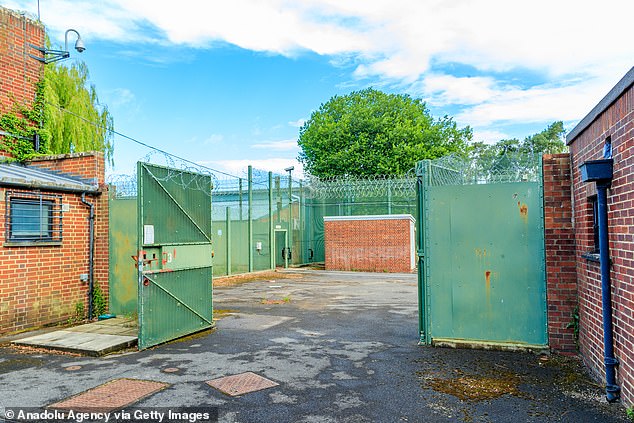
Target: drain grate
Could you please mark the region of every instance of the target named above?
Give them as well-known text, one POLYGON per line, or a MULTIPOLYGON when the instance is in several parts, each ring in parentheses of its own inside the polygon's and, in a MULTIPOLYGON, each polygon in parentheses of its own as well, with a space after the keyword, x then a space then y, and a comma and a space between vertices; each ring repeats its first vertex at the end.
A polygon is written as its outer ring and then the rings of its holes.
POLYGON ((212 387, 230 396, 237 396, 277 386, 280 384, 251 372, 246 372, 239 374, 220 378, 207 381, 206 383, 212 387))
POLYGON ((68 410, 92 412, 110 412, 123 408, 132 404, 169 386, 169 384, 160 382, 130 379, 115 379, 84 392, 48 406, 48 408, 63 410, 68 410))

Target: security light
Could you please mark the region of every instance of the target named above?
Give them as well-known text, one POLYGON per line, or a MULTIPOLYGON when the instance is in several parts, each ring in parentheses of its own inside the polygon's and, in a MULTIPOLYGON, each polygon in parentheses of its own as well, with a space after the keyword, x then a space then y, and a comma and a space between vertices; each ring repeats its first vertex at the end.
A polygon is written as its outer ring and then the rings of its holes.
POLYGON ((286 172, 290 172, 294 170, 294 166, 290 166, 292 167, 288 167, 283 170, 286 172))

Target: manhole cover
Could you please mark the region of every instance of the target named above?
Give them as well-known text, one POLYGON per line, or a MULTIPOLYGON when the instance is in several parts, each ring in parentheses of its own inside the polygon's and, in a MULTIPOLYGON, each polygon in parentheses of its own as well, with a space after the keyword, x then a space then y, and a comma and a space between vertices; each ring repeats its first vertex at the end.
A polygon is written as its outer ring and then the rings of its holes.
POLYGON ((280 384, 251 372, 246 372, 244 373, 215 379, 205 382, 210 386, 230 396, 237 396, 277 386, 280 384))
POLYGON ((56 403, 49 405, 48 408, 63 410, 105 412, 115 411, 130 405, 169 386, 169 384, 160 382, 129 379, 116 379, 56 403))
POLYGON ((63 368, 67 371, 74 371, 79 370, 83 367, 79 365, 73 365, 63 368))
POLYGON ((164 368, 162 371, 166 373, 175 373, 180 371, 180 369, 175 367, 170 367, 168 368, 164 368))

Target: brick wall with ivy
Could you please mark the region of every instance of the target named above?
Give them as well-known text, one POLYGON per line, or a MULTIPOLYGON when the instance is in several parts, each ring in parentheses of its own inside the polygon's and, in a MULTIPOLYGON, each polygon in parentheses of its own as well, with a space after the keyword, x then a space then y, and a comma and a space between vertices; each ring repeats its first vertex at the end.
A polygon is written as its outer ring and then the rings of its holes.
MULTIPOLYGON (((45 40, 45 29, 42 24, 16 11, 0 6, 0 115, 9 114, 17 118, 23 117, 24 111, 32 108, 35 101, 38 85, 43 73, 43 64, 28 55, 38 52, 28 45, 44 46, 45 40)), ((11 119, 12 116, 3 116, 7 120, 0 131, 14 133, 14 128, 26 124, 11 119)), ((0 134, 0 156, 11 156, 10 149, 6 147, 7 137, 0 134)))

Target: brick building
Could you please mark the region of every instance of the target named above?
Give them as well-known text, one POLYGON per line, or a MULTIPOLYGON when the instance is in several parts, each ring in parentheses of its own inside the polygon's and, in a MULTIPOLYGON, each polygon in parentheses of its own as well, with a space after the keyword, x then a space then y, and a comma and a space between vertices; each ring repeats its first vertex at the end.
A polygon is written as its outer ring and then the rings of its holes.
POLYGON ((61 156, 41 157, 26 165, 1 163, 0 169, 0 333, 61 322, 74 318, 78 307, 88 311, 88 294, 90 275, 107 297, 108 283, 108 220, 107 195, 101 195, 104 188, 104 161, 102 153, 78 153, 61 156), (92 273, 89 263, 90 253, 90 205, 82 202, 82 195, 85 202, 93 205, 94 221, 94 256, 92 273))
POLYGON ((28 45, 44 46, 45 40, 45 30, 43 25, 18 12, 0 6, 0 55, 1 59, 0 64, 0 112, 4 113, 11 110, 14 103, 28 106, 33 102, 35 95, 35 86, 43 72, 43 65, 28 55, 37 52, 28 45))
POLYGON ((410 215, 381 215, 379 216, 348 216, 324 217, 325 266, 327 270, 347 270, 381 272, 410 272, 414 270, 416 265, 414 227, 414 218, 410 215))
MULTIPOLYGON (((107 296, 108 280, 108 212, 107 195, 101 195, 104 190, 105 161, 102 153, 78 153, 58 156, 39 157, 26 164, 0 162, 0 333, 65 321, 75 315, 77 308, 86 310, 90 278, 107 296), (90 202, 94 215, 94 258, 90 267, 90 206, 90 202)), ((0 7, 0 113, 16 112, 21 107, 30 107, 35 99, 36 85, 43 72, 43 64, 28 55, 35 52, 29 45, 44 46, 45 30, 42 24, 14 11, 0 7)), ((0 128, 0 156, 10 156, 2 146, 11 141, 5 128, 0 128)))
MULTIPOLYGON (((574 256, 570 256, 569 241, 565 240, 565 250, 559 259, 559 269, 565 276, 564 288, 568 289, 571 271, 570 259, 574 259, 577 284, 580 325, 579 349, 585 363, 597 379, 605 381, 601 279, 597 235, 597 191, 594 183, 583 183, 580 168, 585 161, 603 159, 606 146, 611 149, 613 161, 613 178, 607 196, 611 291, 615 357, 618 359, 617 378, 623 401, 630 405, 634 403, 634 76, 634 66, 567 136, 567 143, 570 149, 570 164, 575 247, 574 256)), ((569 234, 568 217, 563 215, 561 233, 569 234)))

